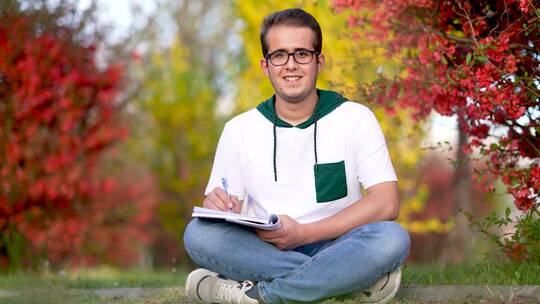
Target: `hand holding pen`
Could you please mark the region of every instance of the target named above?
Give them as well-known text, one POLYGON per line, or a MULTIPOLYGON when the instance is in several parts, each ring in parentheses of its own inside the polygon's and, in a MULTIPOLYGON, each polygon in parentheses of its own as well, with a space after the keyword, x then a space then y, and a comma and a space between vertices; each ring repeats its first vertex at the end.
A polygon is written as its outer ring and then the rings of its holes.
POLYGON ((221 183, 223 187, 216 187, 210 192, 206 196, 203 202, 203 207, 216 210, 227 212, 240 213, 242 205, 239 201, 237 196, 229 194, 229 186, 226 178, 222 178, 221 183))

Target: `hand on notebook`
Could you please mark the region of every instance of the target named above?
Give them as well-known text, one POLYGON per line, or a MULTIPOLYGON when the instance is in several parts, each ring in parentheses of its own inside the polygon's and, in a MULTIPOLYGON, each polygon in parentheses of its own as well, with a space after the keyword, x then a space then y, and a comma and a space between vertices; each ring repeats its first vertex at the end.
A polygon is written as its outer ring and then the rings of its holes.
POLYGON ((212 191, 208 193, 203 202, 203 207, 216 210, 227 212, 240 213, 242 206, 242 202, 239 201, 237 196, 227 194, 224 189, 220 187, 216 187, 212 191))
POLYGON ((305 244, 303 233, 303 225, 299 223, 290 217, 286 215, 279 215, 281 222, 281 228, 274 230, 270 231, 257 229, 256 232, 260 239, 273 244, 280 250, 287 250, 292 249, 305 244))

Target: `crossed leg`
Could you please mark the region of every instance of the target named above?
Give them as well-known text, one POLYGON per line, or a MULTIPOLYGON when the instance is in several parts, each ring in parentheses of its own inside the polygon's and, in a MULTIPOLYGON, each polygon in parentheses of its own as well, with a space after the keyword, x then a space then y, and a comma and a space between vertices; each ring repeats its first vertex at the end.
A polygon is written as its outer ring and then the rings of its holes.
POLYGON ((408 255, 410 242, 407 232, 396 222, 377 222, 357 227, 337 239, 303 246, 294 250, 282 251, 258 238, 253 231, 240 226, 220 221, 194 219, 188 224, 184 236, 184 243, 188 253, 195 263, 229 278, 239 281, 248 280, 257 282, 259 294, 266 303, 285 303, 289 301, 312 301, 323 298, 347 293, 367 287, 385 274, 392 271, 402 263, 408 255))

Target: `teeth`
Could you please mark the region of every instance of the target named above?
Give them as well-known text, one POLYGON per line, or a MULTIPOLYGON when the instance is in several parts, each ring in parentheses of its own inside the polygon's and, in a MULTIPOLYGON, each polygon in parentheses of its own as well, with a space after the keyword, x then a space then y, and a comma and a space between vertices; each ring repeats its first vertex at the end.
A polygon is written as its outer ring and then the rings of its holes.
POLYGON ((295 81, 301 78, 297 76, 287 76, 283 78, 288 81, 295 81))

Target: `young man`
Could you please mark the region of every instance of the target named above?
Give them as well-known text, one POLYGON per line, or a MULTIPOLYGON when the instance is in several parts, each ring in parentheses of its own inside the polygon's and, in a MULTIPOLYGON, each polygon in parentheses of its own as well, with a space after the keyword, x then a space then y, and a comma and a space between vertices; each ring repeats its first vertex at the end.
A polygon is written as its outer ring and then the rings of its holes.
POLYGON ((253 230, 227 222, 195 219, 190 222, 184 234, 185 247, 192 260, 202 267, 192 272, 186 282, 187 297, 194 303, 286 303, 292 301, 306 302, 357 291, 363 301, 371 303, 387 303, 399 289, 401 274, 399 268, 408 254, 410 241, 407 232, 393 221, 398 215, 399 205, 395 173, 389 157, 383 134, 373 113, 360 104, 348 101, 338 93, 316 89, 317 74, 324 68, 325 59, 321 52, 322 37, 319 25, 313 16, 299 9, 289 9, 266 16, 260 34, 263 55, 260 64, 275 90, 276 94, 253 109, 234 118, 226 124, 219 142, 203 206, 224 211, 240 212, 243 205, 248 215, 264 217, 271 213, 280 214, 281 228, 273 231, 253 230), (229 185, 228 194, 221 186, 221 178, 227 178, 229 185), (362 197, 361 186, 366 189, 367 195, 362 197))

